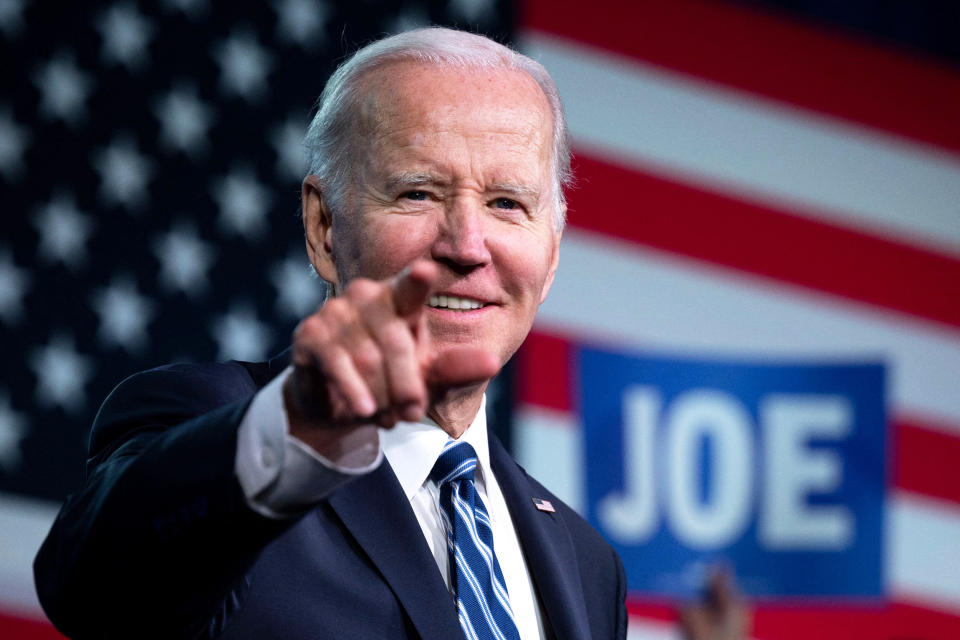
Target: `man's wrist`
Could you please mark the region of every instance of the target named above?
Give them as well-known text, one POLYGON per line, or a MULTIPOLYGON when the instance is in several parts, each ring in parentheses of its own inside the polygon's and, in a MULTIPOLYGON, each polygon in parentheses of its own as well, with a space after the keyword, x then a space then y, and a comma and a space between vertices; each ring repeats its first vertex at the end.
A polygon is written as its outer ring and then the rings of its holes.
POLYGON ((298 514, 308 509, 354 477, 370 472, 378 466, 382 458, 376 426, 360 426, 334 435, 325 451, 321 452, 292 435, 283 389, 293 370, 289 368, 258 392, 251 402, 239 428, 235 470, 249 506, 256 511, 270 517, 283 517, 298 514))

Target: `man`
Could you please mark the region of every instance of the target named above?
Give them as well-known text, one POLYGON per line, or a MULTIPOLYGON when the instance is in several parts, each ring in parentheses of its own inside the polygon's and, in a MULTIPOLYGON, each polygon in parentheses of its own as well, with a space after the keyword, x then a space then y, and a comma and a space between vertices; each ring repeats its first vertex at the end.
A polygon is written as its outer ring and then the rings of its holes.
POLYGON ((290 352, 271 362, 166 367, 133 376, 111 393, 94 422, 86 487, 67 502, 35 562, 38 592, 51 621, 72 637, 373 638, 625 638, 625 574, 616 553, 577 515, 523 472, 487 432, 483 396, 486 385, 523 342, 555 276, 564 211, 562 188, 569 165, 565 126, 555 87, 540 65, 484 38, 445 29, 422 29, 366 46, 331 76, 306 139, 312 162, 301 193, 308 257, 334 296, 297 327, 290 352))

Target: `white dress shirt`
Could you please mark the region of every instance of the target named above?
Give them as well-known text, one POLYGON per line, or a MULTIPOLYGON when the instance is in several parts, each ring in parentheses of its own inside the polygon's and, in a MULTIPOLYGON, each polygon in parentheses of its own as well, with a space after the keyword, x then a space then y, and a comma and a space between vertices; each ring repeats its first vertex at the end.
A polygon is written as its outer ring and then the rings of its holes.
MULTIPOLYGON (((261 514, 274 518, 298 514, 311 507, 353 477, 373 471, 386 455, 408 499, 448 589, 451 583, 445 528, 439 505, 439 487, 427 477, 449 436, 429 417, 418 423, 401 422, 388 431, 374 426, 360 428, 351 433, 335 460, 327 459, 289 434, 289 425, 283 401, 282 384, 293 369, 289 367, 254 396, 239 428, 235 469, 249 505, 261 514)), ((489 513, 494 540, 494 549, 501 567, 520 636, 524 640, 545 639, 542 617, 533 585, 508 508, 490 465, 484 397, 479 413, 459 440, 469 442, 477 453, 478 461, 475 486, 489 513)))

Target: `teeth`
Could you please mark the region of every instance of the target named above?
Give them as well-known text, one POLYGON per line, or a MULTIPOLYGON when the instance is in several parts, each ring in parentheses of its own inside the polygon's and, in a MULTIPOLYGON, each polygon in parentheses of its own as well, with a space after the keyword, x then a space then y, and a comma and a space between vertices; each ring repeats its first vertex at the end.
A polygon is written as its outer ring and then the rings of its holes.
POLYGON ((459 310, 471 310, 480 308, 484 305, 477 300, 452 296, 441 295, 437 296, 430 296, 428 303, 430 307, 439 308, 445 308, 459 310))

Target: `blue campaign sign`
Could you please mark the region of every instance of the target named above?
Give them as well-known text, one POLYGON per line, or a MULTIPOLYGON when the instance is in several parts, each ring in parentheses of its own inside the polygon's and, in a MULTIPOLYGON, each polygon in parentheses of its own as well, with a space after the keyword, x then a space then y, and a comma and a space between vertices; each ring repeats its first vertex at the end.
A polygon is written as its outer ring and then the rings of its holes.
POLYGON ((585 438, 587 517, 611 541, 624 560, 630 591, 687 598, 702 586, 705 569, 719 563, 732 567, 743 590, 752 596, 881 597, 886 437, 883 365, 877 364, 774 363, 660 358, 583 348, 577 350, 579 403, 585 438))

